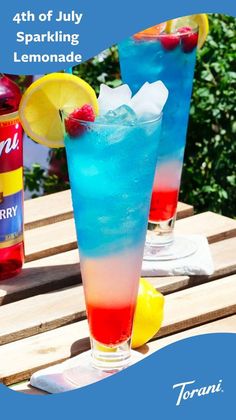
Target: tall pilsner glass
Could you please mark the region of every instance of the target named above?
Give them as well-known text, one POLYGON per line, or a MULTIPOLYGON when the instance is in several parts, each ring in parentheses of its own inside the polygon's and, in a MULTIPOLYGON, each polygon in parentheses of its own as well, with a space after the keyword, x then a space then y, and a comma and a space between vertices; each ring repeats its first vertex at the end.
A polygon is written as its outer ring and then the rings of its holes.
MULTIPOLYGON (((158 144, 157 140, 160 133, 161 117, 147 122, 130 125, 123 125, 80 122, 80 134, 76 137, 70 137, 66 130, 70 117, 64 113, 65 144, 68 163, 74 213, 80 256, 81 269, 90 333, 93 366, 103 370, 110 371, 122 369, 129 364, 132 327, 142 262, 152 188, 157 158, 158 144)), ((73 120, 72 124, 79 121, 73 120)))
POLYGON ((155 179, 151 203, 149 219, 149 229, 145 249, 144 258, 154 260, 171 259, 183 257, 189 255, 195 251, 195 244, 186 238, 180 237, 175 238, 173 234, 182 171, 190 104, 196 55, 197 37, 198 33, 197 29, 193 29, 188 33, 168 34, 164 32, 158 35, 134 36, 125 40, 119 44, 119 55, 123 82, 129 85, 134 95, 146 81, 151 82, 161 79, 169 90, 169 96, 165 106, 155 179))

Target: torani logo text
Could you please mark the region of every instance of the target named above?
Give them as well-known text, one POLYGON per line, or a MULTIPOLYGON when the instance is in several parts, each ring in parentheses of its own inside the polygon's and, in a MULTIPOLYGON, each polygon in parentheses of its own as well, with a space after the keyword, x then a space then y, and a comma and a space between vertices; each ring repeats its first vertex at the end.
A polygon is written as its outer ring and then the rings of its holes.
POLYGON ((16 150, 19 146, 18 132, 17 134, 17 131, 14 135, 13 139, 10 138, 10 137, 5 140, 1 141, 0 142, 0 157, 2 156, 4 152, 7 154, 9 154, 12 150, 16 150))
POLYGON ((217 384, 209 385, 198 388, 193 388, 189 386, 195 384, 196 380, 174 384, 172 389, 179 388, 179 394, 177 399, 176 406, 178 406, 183 402, 181 401, 189 399, 196 397, 200 397, 216 393, 223 392, 222 385, 222 378, 217 384))

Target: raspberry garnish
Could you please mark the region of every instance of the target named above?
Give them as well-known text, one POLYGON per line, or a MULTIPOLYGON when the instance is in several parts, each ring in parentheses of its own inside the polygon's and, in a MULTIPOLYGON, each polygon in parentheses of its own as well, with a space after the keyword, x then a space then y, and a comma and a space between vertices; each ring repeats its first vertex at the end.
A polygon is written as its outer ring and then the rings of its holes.
POLYGON ((171 34, 164 34, 166 35, 161 35, 159 39, 164 49, 169 50, 169 51, 175 49, 178 45, 180 41, 179 37, 177 35, 171 34))
POLYGON ((86 129, 86 125, 83 124, 79 121, 84 121, 93 122, 95 119, 95 114, 91 105, 87 104, 86 104, 79 108, 75 109, 69 116, 70 117, 65 120, 66 131, 70 136, 71 137, 76 137, 82 134, 83 134, 86 129))
POLYGON ((181 38, 181 42, 182 48, 185 53, 191 52, 197 45, 198 41, 198 34, 197 32, 193 32, 192 28, 187 26, 188 27, 183 27, 178 29, 178 33, 182 35, 181 38))
POLYGON ((198 41, 198 33, 190 33, 192 34, 187 34, 182 40, 182 48, 185 53, 191 52, 197 45, 198 41))

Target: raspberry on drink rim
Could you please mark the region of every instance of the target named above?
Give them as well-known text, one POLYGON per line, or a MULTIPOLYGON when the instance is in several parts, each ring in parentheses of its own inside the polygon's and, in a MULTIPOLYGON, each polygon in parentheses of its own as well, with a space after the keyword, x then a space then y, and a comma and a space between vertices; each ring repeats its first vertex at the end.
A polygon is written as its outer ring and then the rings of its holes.
POLYGON ((84 122, 94 122, 95 120, 95 114, 91 105, 87 104, 86 104, 81 107, 82 108, 77 108, 71 113, 69 115, 65 120, 65 125, 67 134, 71 137, 77 137, 83 134, 86 130, 86 125, 82 123, 84 122))
POLYGON ((145 41, 159 39, 164 49, 171 51, 175 49, 179 44, 177 36, 182 40, 184 36, 191 32, 193 33, 192 38, 183 43, 182 48, 184 52, 191 52, 195 48, 196 44, 198 48, 202 47, 205 41, 209 31, 209 27, 208 18, 206 14, 196 14, 194 15, 186 16, 170 20, 154 26, 133 35, 134 40, 139 41, 145 41), (197 38, 197 30, 199 34, 197 38))
POLYGON ((198 39, 198 33, 196 32, 192 32, 188 33, 183 33, 184 35, 181 39, 181 43, 182 49, 185 53, 189 53, 194 50, 193 49, 197 47, 198 39))
POLYGON ((168 50, 169 51, 173 50, 179 45, 180 41, 180 39, 178 35, 174 34, 164 34, 159 36, 160 41, 164 49, 168 50))
POLYGON ((203 45, 204 44, 208 34, 209 30, 209 25, 208 18, 207 14, 195 14, 193 15, 185 16, 170 20, 166 22, 166 27, 165 31, 168 33, 175 33, 179 31, 179 28, 188 27, 189 27, 195 32, 198 28, 198 33, 199 31, 197 46, 199 50, 203 45))

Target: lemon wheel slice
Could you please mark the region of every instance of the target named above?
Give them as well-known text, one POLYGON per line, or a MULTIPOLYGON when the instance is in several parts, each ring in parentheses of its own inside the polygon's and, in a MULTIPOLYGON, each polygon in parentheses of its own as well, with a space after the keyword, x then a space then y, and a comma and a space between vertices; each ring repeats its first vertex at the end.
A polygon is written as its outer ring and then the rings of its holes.
POLYGON ((163 320, 164 300, 164 296, 159 292, 145 279, 141 278, 139 285, 139 289, 136 308, 134 319, 132 337, 131 343, 133 349, 141 346, 147 342, 157 333, 161 326, 163 320))
POLYGON ((166 32, 173 33, 171 32, 176 32, 180 27, 189 26, 193 28, 197 27, 198 26, 199 27, 198 46, 199 50, 202 47, 207 37, 209 31, 209 27, 208 16, 205 14, 196 14, 194 15, 186 16, 171 20, 168 21, 166 25, 166 32))
POLYGON ((23 127, 27 135, 32 139, 39 143, 49 147, 56 148, 64 146, 63 135, 63 129, 61 120, 59 114, 59 109, 69 113, 81 107, 85 104, 91 105, 96 115, 98 114, 98 104, 95 92, 90 85, 78 77, 74 75, 62 73, 53 73, 42 77, 33 83, 25 92, 22 98, 19 108, 19 116, 23 127))

